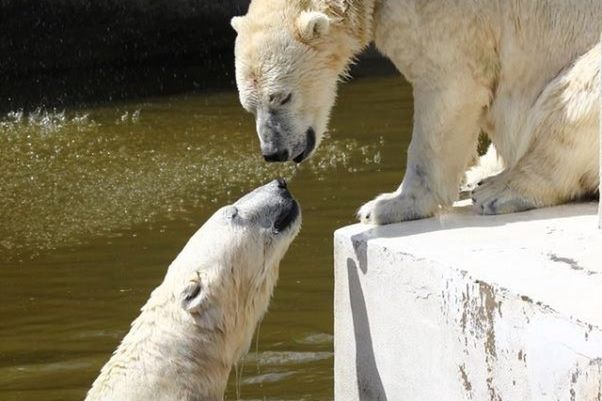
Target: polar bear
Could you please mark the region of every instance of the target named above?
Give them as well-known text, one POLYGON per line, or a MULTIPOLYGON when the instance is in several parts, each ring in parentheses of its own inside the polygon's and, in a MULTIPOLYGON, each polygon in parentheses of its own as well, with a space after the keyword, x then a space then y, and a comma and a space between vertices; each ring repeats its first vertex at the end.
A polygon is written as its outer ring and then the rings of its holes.
POLYGON ((344 75, 355 56, 372 41, 395 65, 413 87, 414 101, 413 133, 402 183, 395 192, 384 194, 360 208, 359 217, 364 223, 385 224, 431 216, 457 199, 460 185, 471 160, 475 160, 478 136, 484 132, 495 145, 480 167, 471 169, 468 176, 475 188, 472 194, 475 207, 482 214, 508 213, 557 204, 596 192, 599 182, 597 133, 600 85, 600 36, 602 16, 602 3, 598 0, 431 0, 252 0, 247 15, 232 18, 232 25, 238 33, 235 46, 236 79, 241 103, 246 110, 254 114, 262 152, 267 161, 302 161, 311 155, 322 140, 335 99, 337 80, 344 75))
POLYGON ((278 179, 248 194, 233 204, 217 211, 190 240, 170 266, 162 284, 154 290, 127 334, 88 392, 86 401, 222 401, 230 369, 248 350, 256 325, 265 313, 277 279, 279 262, 299 230, 301 221, 299 206, 287 189, 284 180, 278 179))

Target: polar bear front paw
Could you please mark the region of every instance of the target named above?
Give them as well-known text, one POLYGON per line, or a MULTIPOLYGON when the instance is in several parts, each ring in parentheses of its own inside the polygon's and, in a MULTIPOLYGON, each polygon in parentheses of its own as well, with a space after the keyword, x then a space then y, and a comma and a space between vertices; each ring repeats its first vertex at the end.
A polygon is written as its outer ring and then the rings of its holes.
POLYGON ((529 210, 537 207, 535 203, 531 200, 523 193, 513 188, 507 174, 503 173, 496 176, 488 178, 479 183, 472 193, 473 204, 478 213, 485 215, 491 215, 513 213, 529 210))
POLYGON ((504 164, 502 160, 498 155, 496 149, 493 145, 490 145, 486 154, 480 157, 478 163, 467 171, 466 171, 463 182, 460 188, 460 192, 471 192, 476 189, 479 183, 490 177, 496 176, 502 172, 504 168, 504 164))
POLYGON ((381 195, 375 199, 367 203, 360 208, 357 214, 358 219, 365 224, 383 225, 418 219, 431 215, 433 213, 426 213, 418 208, 416 197, 412 195, 404 195, 397 193, 388 193, 381 195))

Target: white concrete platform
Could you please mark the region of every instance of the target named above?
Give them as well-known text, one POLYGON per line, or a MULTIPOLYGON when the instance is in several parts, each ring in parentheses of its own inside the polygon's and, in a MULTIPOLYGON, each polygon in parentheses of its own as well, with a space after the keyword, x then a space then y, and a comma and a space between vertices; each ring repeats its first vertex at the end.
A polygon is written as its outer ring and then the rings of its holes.
POLYGON ((335 234, 335 401, 487 401, 602 401, 602 232, 598 228, 597 205, 592 203, 565 206, 503 216, 476 216, 469 206, 457 206, 451 214, 442 217, 382 227, 356 225, 340 229, 335 234))

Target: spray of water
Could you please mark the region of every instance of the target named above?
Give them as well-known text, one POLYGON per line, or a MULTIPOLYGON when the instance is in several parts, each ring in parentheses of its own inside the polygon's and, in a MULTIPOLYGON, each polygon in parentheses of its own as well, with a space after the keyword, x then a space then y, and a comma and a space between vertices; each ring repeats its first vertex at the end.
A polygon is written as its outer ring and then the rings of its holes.
MULTIPOLYGON (((62 111, 11 112, 0 119, 0 162, 3 172, 0 176, 0 254, 6 256, 36 252, 79 243, 91 237, 112 235, 140 224, 151 224, 162 219, 187 218, 198 224, 194 211, 234 200, 242 193, 281 175, 291 182, 301 175, 311 175, 312 179, 321 180, 327 172, 337 168, 352 172, 364 165, 378 163, 378 146, 361 146, 353 140, 330 140, 324 143, 314 156, 301 166, 290 164, 269 165, 260 160, 254 135, 241 131, 241 123, 222 110, 206 115, 190 115, 190 109, 179 114, 151 104, 128 109, 95 110, 77 113, 62 111)), ((232 113, 240 114, 237 107, 232 113)))

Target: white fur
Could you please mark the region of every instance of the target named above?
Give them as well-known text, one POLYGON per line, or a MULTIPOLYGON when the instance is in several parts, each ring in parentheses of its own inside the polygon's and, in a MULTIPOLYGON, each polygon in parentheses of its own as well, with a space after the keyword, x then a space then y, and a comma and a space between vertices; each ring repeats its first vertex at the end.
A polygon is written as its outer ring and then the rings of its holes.
POLYGON ((238 31, 235 48, 236 64, 236 79, 241 103, 246 110, 255 115, 257 132, 260 140, 261 150, 264 155, 279 151, 287 151, 289 161, 304 153, 307 143, 306 133, 310 128, 316 133, 316 147, 319 145, 327 128, 330 111, 335 101, 338 78, 345 70, 350 60, 350 55, 360 50, 361 45, 346 41, 344 32, 340 31, 340 18, 324 9, 305 10, 289 0, 271 0, 252 3, 243 24, 237 23, 238 31), (344 43, 333 46, 333 38, 340 38, 344 43), (290 96, 290 101, 282 104, 290 96))
MULTIPOLYGON (((475 206, 481 214, 506 213, 561 203, 595 192, 599 183, 597 154, 599 139, 597 132, 600 84, 600 43, 602 4, 599 0, 506 1, 502 0, 380 0, 336 0, 284 1, 253 0, 247 19, 250 27, 238 33, 236 61, 243 104, 263 91, 263 86, 247 87, 243 71, 269 63, 271 68, 259 69, 261 80, 278 83, 280 91, 299 93, 302 102, 311 100, 315 110, 330 111, 334 94, 334 76, 344 73, 346 64, 364 46, 373 40, 381 51, 388 56, 413 86, 415 107, 413 133, 404 180, 397 191, 381 196, 360 208, 359 217, 365 223, 385 224, 429 216, 457 199, 459 187, 469 163, 473 158, 479 133, 485 132, 496 147, 498 163, 470 171, 466 181, 485 178, 485 173, 499 173, 481 184, 473 193, 475 206), (312 10, 327 14, 332 20, 329 32, 315 44, 301 44, 291 32, 289 18, 293 19, 309 5, 312 10), (274 47, 285 35, 295 45, 274 55, 274 47), (346 61, 333 65, 327 62, 333 55, 346 61)), ((328 117, 323 112, 318 120, 299 108, 294 115, 283 117, 283 121, 318 121, 320 139, 328 117)))
POLYGON ((224 207, 215 213, 190 240, 170 266, 163 283, 152 292, 151 296, 113 356, 103 368, 88 394, 86 401, 221 401, 231 368, 247 351, 257 324, 267 309, 278 275, 278 263, 300 228, 300 217, 283 232, 275 233, 272 228, 284 204, 291 201, 281 198, 274 182, 257 190, 231 206, 224 207))

